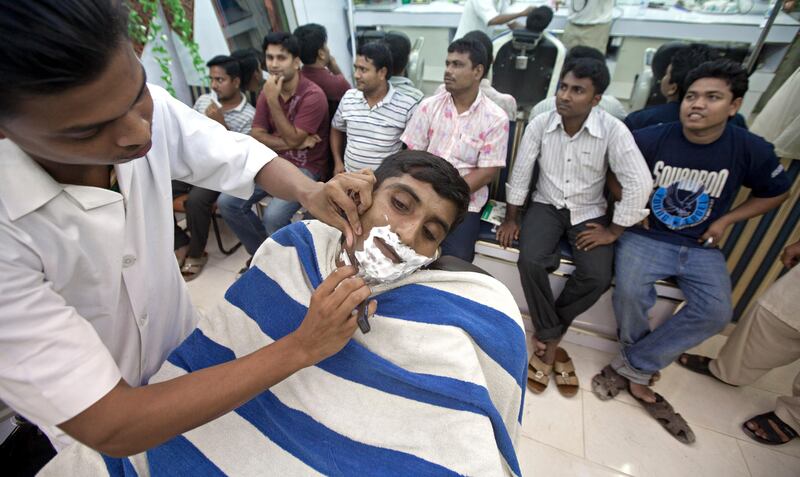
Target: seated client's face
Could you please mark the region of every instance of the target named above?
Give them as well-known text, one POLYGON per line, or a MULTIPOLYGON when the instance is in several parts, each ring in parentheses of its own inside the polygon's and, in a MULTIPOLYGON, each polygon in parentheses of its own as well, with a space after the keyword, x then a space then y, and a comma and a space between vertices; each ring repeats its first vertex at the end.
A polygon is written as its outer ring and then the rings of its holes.
MULTIPOLYGON (((439 246, 450 230, 457 214, 456 204, 438 195, 430 183, 418 180, 407 174, 385 179, 373 195, 373 204, 361 217, 364 234, 356 239, 355 250, 364 250, 364 243, 374 228, 389 226, 390 230, 396 234, 402 243, 414 250, 417 254, 427 257, 433 257, 439 246)), ((400 263, 402 259, 392 245, 380 236, 375 236, 374 245, 388 258, 395 263, 400 263)))

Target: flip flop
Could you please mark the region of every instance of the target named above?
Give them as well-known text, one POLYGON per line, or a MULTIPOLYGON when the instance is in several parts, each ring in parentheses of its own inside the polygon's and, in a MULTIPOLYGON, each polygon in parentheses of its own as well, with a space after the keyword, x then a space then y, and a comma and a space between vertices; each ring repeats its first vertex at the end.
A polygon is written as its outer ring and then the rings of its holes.
POLYGON ((533 393, 538 394, 542 393, 547 387, 549 383, 549 376, 552 371, 552 365, 548 365, 543 362, 534 354, 531 358, 528 365, 528 373, 527 386, 533 393))
POLYGON ((555 361, 553 367, 555 374, 555 380, 557 388, 563 397, 573 397, 579 392, 579 383, 573 362, 566 351, 560 347, 556 349, 555 361))
POLYGON ((752 439, 762 444, 769 445, 783 445, 798 437, 798 433, 791 427, 783 421, 773 412, 770 412, 755 416, 746 421, 742 425, 742 430, 752 439), (767 438, 759 436, 752 430, 748 428, 747 422, 754 422, 762 430, 767 434, 767 438), (789 439, 783 442, 780 436, 776 431, 772 424, 778 427, 781 432, 789 439))
POLYGON ((627 389, 629 380, 619 374, 608 364, 598 374, 594 376, 591 383, 593 393, 601 400, 610 400, 617 396, 622 389, 627 389))
POLYGON ((671 405, 659 394, 655 393, 656 402, 651 403, 637 397, 628 389, 630 395, 666 430, 674 437, 681 442, 685 444, 690 444, 695 442, 695 436, 692 430, 686 421, 680 414, 676 413, 671 405))
POLYGON ((202 271, 208 260, 208 254, 204 253, 202 257, 197 258, 193 257, 186 257, 181 268, 181 273, 185 281, 188 282, 196 278, 202 271))
POLYGON ((737 385, 731 384, 720 379, 711 372, 709 365, 712 359, 705 356, 686 353, 682 353, 676 362, 683 367, 696 373, 711 377, 720 382, 734 387, 738 387, 737 385))

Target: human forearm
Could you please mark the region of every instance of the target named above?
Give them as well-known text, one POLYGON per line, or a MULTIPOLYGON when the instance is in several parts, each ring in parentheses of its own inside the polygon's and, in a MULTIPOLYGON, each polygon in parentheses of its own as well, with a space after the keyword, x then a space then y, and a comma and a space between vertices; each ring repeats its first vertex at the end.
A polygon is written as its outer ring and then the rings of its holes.
POLYGON ((308 135, 307 132, 297 129, 288 119, 285 115, 277 99, 270 98, 268 101, 272 119, 278 132, 290 149, 295 149, 299 147, 308 135))
POLYGON ((488 168, 479 168, 474 170, 463 177, 463 178, 468 184, 471 194, 490 183, 499 169, 499 167, 490 167, 488 168))
POLYGON ((345 147, 345 133, 338 129, 332 127, 330 131, 330 141, 331 153, 334 160, 336 164, 343 164, 343 158, 345 147))
POLYGON ((234 409, 303 367, 311 365, 310 357, 293 343, 294 335, 290 335, 245 357, 156 384, 133 388, 122 381, 102 399, 74 418, 60 425, 65 432, 98 451, 111 456, 126 456, 145 451, 173 437, 210 421, 234 409))
POLYGON ((778 196, 769 198, 751 197, 739 206, 729 212, 718 219, 727 225, 731 225, 744 220, 761 215, 779 206, 788 196, 788 192, 778 196))
POLYGON ((252 129, 250 135, 254 138, 271 149, 277 152, 285 151, 290 149, 286 142, 280 137, 269 134, 265 129, 252 129))
POLYGON ((280 157, 276 157, 264 166, 257 174, 255 178, 255 182, 272 196, 289 201, 300 202, 303 206, 307 206, 308 197, 313 192, 320 188, 322 183, 318 183, 302 173, 297 167, 288 161, 280 157))
POLYGON ((500 14, 491 19, 488 23, 489 26, 506 24, 522 16, 527 14, 523 12, 518 12, 516 13, 500 14))
POLYGON ((510 204, 506 204, 506 214, 504 220, 506 222, 518 222, 519 214, 519 206, 510 204))

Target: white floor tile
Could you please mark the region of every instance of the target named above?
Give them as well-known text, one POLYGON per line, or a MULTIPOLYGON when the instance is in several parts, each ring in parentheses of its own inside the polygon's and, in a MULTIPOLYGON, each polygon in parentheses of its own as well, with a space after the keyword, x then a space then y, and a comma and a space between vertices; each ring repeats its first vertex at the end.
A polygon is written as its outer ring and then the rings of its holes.
POLYGON ((196 309, 201 312, 209 312, 219 303, 224 299, 224 294, 236 278, 237 273, 219 268, 209 263, 198 277, 187 283, 192 302, 196 309))
POLYGON ((517 446, 522 476, 572 477, 622 477, 626 475, 565 452, 546 445, 526 437, 521 437, 517 446))
POLYGON ((774 449, 759 444, 739 441, 739 445, 747 464, 752 477, 795 477, 800 476, 800 458, 789 456, 777 451, 778 447, 774 449))
POLYGON ((521 435, 526 436, 579 457, 584 457, 583 434, 583 419, 582 392, 571 398, 565 398, 558 391, 552 378, 548 387, 543 393, 538 395, 526 389, 525 408, 521 435))
POLYGON ((614 400, 603 402, 584 390, 584 423, 586 459, 634 476, 661 477, 683 476, 724 477, 749 477, 744 459, 735 439, 699 426, 693 425, 697 440, 693 445, 685 445, 676 440, 642 409, 614 400))

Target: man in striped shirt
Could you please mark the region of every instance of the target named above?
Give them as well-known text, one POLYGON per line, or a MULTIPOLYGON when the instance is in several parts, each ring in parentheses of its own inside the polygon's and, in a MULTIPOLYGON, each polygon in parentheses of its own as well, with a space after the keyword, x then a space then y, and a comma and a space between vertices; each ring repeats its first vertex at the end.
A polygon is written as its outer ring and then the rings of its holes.
POLYGON ((392 57, 387 45, 381 42, 372 42, 361 46, 357 51, 354 76, 357 87, 346 92, 334 116, 330 133, 330 142, 334 163, 334 174, 365 169, 376 169, 386 157, 399 151, 402 145, 400 138, 415 109, 417 101, 392 87, 388 80, 392 70, 392 57))
MULTIPOLYGON (((609 83, 609 73, 605 63, 591 58, 578 58, 564 66, 556 99, 556 110, 536 117, 528 124, 507 188, 508 208, 506 218, 496 234, 502 246, 509 246, 514 239, 519 239, 520 255, 518 265, 523 288, 535 328, 534 341, 536 348, 529 367, 529 388, 540 393, 547 386, 559 343, 575 317, 589 308, 610 287, 614 251, 613 244, 625 229, 643 220, 647 215, 646 205, 652 186, 652 180, 646 164, 632 136, 623 123, 596 106, 609 83), (565 236, 571 245, 575 269, 558 300, 554 299, 547 275, 557 268, 560 260, 559 243, 565 236), (606 216, 605 182, 609 167, 622 185, 622 199, 615 204, 613 220, 606 216), (540 170, 534 193, 521 225, 517 222, 518 210, 528 198, 534 166, 538 162, 540 170)), ((556 380, 560 391, 569 396, 565 386, 577 389, 578 381, 556 374, 556 380)))

